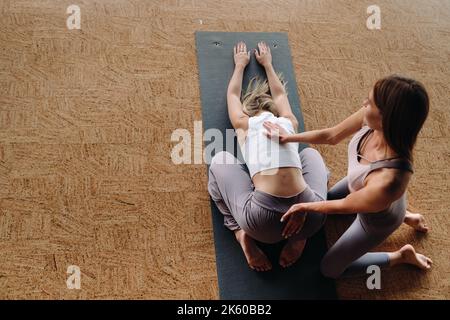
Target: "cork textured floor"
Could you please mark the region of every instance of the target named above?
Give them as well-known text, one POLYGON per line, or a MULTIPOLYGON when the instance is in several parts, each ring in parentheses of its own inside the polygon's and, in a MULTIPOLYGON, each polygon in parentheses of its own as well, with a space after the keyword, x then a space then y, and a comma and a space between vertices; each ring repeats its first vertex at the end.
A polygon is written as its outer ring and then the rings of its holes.
MULTIPOLYGON (((409 242, 434 260, 434 268, 426 273, 407 267, 399 267, 382 273, 382 290, 367 290, 364 276, 336 281, 339 298, 347 299, 450 299, 449 172, 450 152, 450 2, 443 0, 352 1, 336 0, 297 1, 177 0, 158 1, 110 0, 99 1, 0 0, 0 299, 218 299, 218 292, 213 238, 205 164, 176 165, 171 162, 172 132, 179 128, 188 129, 194 138, 194 121, 201 121, 200 93, 194 34, 196 30, 239 32, 288 32, 306 129, 330 127, 358 109, 373 83, 379 78, 392 73, 406 74, 423 82, 431 96, 431 112, 419 139, 415 153, 415 174, 408 191, 408 198, 412 208, 424 214, 431 228, 429 235, 418 235, 404 225, 377 250, 393 250, 409 242), (81 8, 81 30, 68 30, 66 7, 75 3, 81 8), (367 6, 377 4, 381 9, 381 30, 367 30, 367 6), (67 288, 67 268, 72 265, 79 266, 81 273, 81 290, 67 288)), ((332 173, 331 184, 345 175, 347 140, 338 146, 318 146, 332 173)), ((332 217, 326 224, 328 241, 331 245, 345 229, 350 217, 332 217)))

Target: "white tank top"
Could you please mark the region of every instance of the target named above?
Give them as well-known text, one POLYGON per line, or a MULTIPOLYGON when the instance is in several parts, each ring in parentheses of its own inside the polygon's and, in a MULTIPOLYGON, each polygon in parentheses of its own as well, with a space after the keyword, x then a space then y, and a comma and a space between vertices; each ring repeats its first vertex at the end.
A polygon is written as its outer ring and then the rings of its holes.
POLYGON ((281 144, 268 138, 265 134, 266 130, 263 126, 264 121, 268 121, 277 124, 291 134, 295 133, 292 123, 289 119, 282 117, 277 117, 270 112, 262 112, 261 114, 249 118, 247 135, 245 140, 241 147, 241 152, 249 170, 251 178, 257 173, 267 170, 276 168, 289 167, 302 168, 298 151, 299 143, 289 143, 281 144))

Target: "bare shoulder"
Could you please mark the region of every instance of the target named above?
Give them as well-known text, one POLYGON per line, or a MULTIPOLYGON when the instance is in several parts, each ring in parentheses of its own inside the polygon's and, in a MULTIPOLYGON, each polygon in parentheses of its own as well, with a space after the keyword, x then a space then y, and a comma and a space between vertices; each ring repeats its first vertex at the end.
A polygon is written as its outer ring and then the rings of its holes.
POLYGON ((367 177, 365 181, 365 185, 371 185, 377 188, 381 193, 388 197, 396 199, 400 198, 406 190, 412 175, 412 173, 408 171, 390 168, 383 168, 373 172, 367 177))

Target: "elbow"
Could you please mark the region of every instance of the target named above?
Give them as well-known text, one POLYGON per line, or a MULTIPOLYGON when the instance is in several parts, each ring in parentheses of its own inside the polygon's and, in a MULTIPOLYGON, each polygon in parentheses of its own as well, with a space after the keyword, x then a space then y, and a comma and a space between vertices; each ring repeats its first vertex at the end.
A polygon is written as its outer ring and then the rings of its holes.
POLYGON ((324 130, 324 139, 326 143, 327 144, 331 145, 335 145, 339 144, 341 140, 334 129, 334 127, 332 128, 328 128, 324 130))
POLYGON ((230 88, 227 92, 227 101, 234 100, 234 99, 238 99, 240 102, 240 94, 234 90, 230 90, 230 88))
POLYGON ((336 145, 340 142, 335 135, 331 132, 327 132, 325 138, 326 144, 331 145, 336 145))
POLYGON ((227 89, 227 96, 240 96, 241 88, 241 87, 231 82, 230 83, 227 89))
POLYGON ((280 88, 272 88, 270 89, 272 97, 273 97, 273 101, 277 104, 277 100, 283 99, 287 99, 287 94, 286 90, 282 87, 280 88))
POLYGON ((352 214, 359 213, 376 213, 381 212, 389 208, 390 204, 385 202, 379 201, 370 203, 364 202, 359 202, 355 203, 354 199, 351 199, 345 198, 341 210, 342 213, 352 214))
POLYGON ((330 145, 337 145, 338 143, 338 141, 336 139, 332 138, 328 139, 327 140, 327 144, 330 145))

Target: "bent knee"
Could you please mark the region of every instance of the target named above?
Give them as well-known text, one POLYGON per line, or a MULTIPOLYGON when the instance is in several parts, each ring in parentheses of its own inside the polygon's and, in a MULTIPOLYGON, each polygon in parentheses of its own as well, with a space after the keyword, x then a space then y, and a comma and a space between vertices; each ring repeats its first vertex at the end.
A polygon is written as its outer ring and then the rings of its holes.
POLYGON ((320 164, 324 166, 322 167, 325 167, 325 163, 322 156, 321 155, 318 150, 315 149, 310 147, 306 147, 308 148, 305 148, 299 153, 300 157, 302 160, 302 162, 307 161, 308 161, 315 164, 315 165, 320 164))
POLYGON ((300 154, 306 154, 311 156, 318 157, 322 158, 321 154, 315 149, 311 147, 308 147, 304 148, 301 152, 300 150, 300 154))
POLYGON ((211 160, 211 166, 218 164, 235 164, 239 163, 237 158, 233 156, 230 152, 224 151, 220 151, 213 156, 211 160))
POLYGON ((211 174, 210 176, 207 187, 208 192, 213 200, 215 201, 222 198, 217 184, 215 180, 216 179, 211 178, 211 174))

